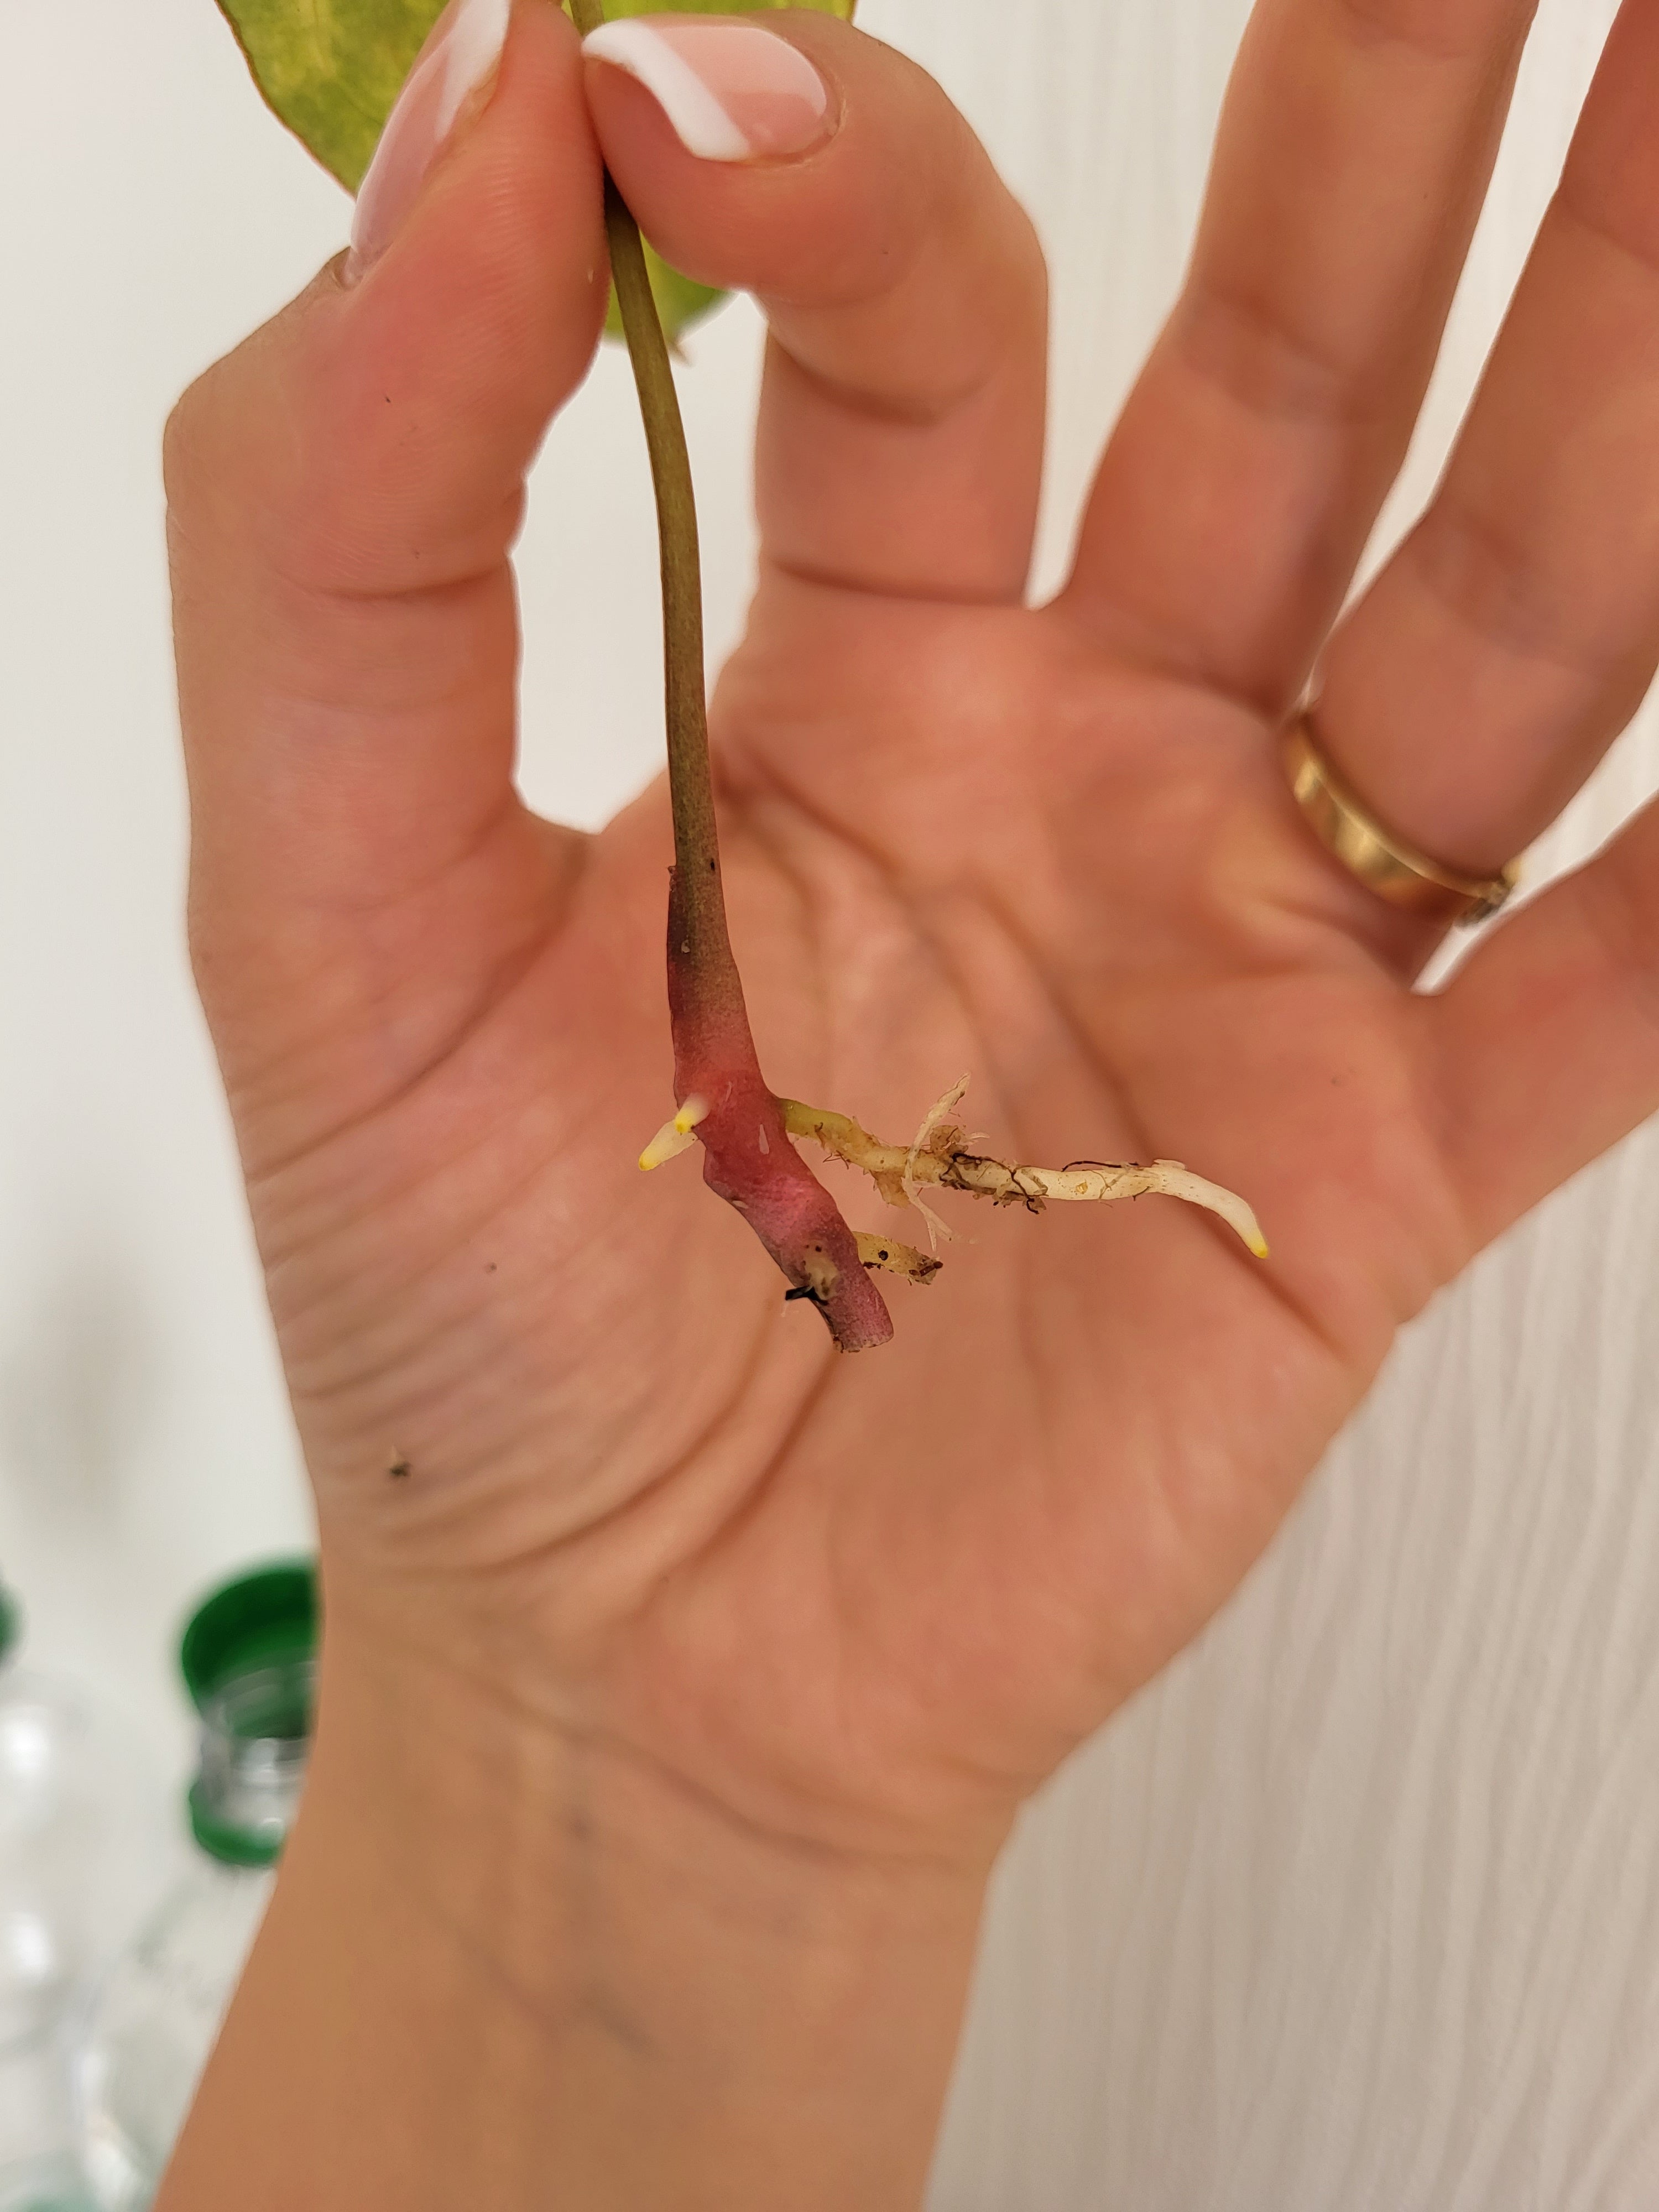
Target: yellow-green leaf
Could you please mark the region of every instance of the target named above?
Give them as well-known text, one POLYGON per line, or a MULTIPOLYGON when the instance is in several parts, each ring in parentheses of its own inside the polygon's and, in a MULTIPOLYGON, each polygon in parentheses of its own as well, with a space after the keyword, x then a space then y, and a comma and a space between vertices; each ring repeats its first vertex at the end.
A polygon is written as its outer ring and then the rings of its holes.
POLYGON ((442 0, 220 0, 263 96, 275 112, 349 191, 356 191, 398 92, 441 7, 442 0))

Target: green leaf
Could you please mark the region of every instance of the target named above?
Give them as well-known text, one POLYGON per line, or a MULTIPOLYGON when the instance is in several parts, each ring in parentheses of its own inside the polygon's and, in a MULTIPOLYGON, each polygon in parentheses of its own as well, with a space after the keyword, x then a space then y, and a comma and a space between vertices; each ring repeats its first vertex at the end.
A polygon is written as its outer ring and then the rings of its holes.
POLYGON ((356 191, 398 93, 441 7, 442 0, 219 0, 248 63, 258 88, 272 110, 349 191, 356 191))

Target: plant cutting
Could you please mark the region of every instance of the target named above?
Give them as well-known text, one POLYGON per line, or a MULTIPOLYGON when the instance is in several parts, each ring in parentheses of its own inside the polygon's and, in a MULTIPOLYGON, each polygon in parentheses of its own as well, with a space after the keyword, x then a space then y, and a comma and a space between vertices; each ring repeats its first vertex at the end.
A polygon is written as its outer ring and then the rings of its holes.
MULTIPOLYGON (((665 644, 666 751, 675 854, 669 896, 667 974, 677 1112, 640 1155, 645 1170, 700 1146, 707 1185, 741 1212, 791 1285, 786 1296, 814 1304, 842 1351, 871 1349, 892 1337, 892 1321, 873 1278, 883 1272, 921 1285, 939 1272, 938 1244, 951 1233, 929 1195, 948 1190, 1040 1213, 1049 1203, 1102 1203, 1154 1194, 1178 1198, 1218 1213, 1260 1257, 1267 1248, 1245 1201, 1170 1160, 1147 1164, 1079 1161, 1048 1169, 999 1158, 958 1118, 966 1077, 939 1098, 908 1142, 884 1142, 849 1115, 777 1096, 763 1076, 727 927, 708 732, 699 547, 693 483, 670 356, 670 341, 720 297, 653 258, 617 188, 607 179, 605 215, 613 288, 612 313, 628 343, 646 433, 659 525, 665 644), (928 1246, 854 1230, 797 1146, 810 1141, 836 1162, 866 1175, 882 1202, 917 1217, 928 1246)), ((348 190, 360 183, 387 112, 440 9, 434 0, 221 0, 268 104, 348 190)), ((775 0, 729 0, 720 9, 672 0, 565 0, 579 31, 602 35, 607 19, 653 13, 756 13, 775 0)), ((854 0, 808 0, 821 11, 850 18, 854 0)))

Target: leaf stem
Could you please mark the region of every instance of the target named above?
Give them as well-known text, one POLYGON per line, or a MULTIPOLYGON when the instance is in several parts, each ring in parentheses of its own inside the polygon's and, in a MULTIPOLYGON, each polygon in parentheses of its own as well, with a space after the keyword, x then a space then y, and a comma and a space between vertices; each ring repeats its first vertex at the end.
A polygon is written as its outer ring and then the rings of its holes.
MULTIPOLYGON (((683 981, 692 981, 696 998, 731 1002, 740 991, 725 913, 708 745, 699 533, 690 458, 666 340, 653 298, 639 228, 608 172, 605 178, 605 219, 612 275, 644 424, 659 521, 663 609, 667 763, 676 862, 671 924, 683 981)), ((602 0, 569 0, 574 21, 584 37, 605 21, 602 0)))
POLYGON ((605 209, 612 271, 639 397, 651 464, 659 520, 663 599, 667 754, 675 848, 684 918, 694 924, 693 966, 713 956, 731 959, 721 889, 708 733, 699 536, 689 453, 666 342, 651 291, 640 231, 608 175, 605 209))
MULTIPOLYGON (((675 858, 670 890, 667 941, 668 988, 679 1115, 704 1151, 704 1182, 740 1212, 800 1297, 811 1298, 841 1350, 856 1352, 889 1340, 891 1318, 871 1280, 854 1233, 785 1135, 776 1102, 762 1076, 729 935, 722 885, 708 732, 698 530, 690 460, 668 349, 651 288, 640 230, 607 173, 605 210, 613 280, 643 417, 659 519, 664 623, 667 761, 675 858)), ((605 21, 601 0, 569 0, 576 27, 586 36, 605 21)), ((668 1154, 653 1145, 641 1164, 668 1154)))

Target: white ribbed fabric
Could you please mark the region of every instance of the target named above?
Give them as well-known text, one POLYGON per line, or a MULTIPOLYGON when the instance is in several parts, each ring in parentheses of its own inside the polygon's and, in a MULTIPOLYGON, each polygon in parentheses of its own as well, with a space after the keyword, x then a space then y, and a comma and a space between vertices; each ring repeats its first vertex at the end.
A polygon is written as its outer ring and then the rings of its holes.
MULTIPOLYGON (((1650 1127, 1524 1224, 1416 1324, 1267 1560, 1201 1644, 1078 1758, 1031 1809, 1002 1869, 928 2212, 1653 2212, 1659 2198, 1659 1129, 1650 1127)), ((1096 452, 1180 278, 1205 176, 1209 136, 1247 0, 861 0, 859 20, 928 64, 966 108, 1039 222, 1054 274, 1054 435, 1041 566, 1057 580, 1096 452)), ((1613 0, 1543 0, 1503 159, 1415 451, 1377 543, 1395 538, 1428 496, 1559 171, 1575 112, 1613 13, 1613 0)), ((1659 721, 1651 705, 1532 860, 1529 884, 1583 858, 1659 786, 1659 721)))

